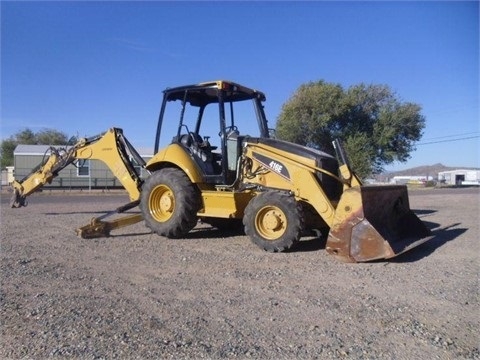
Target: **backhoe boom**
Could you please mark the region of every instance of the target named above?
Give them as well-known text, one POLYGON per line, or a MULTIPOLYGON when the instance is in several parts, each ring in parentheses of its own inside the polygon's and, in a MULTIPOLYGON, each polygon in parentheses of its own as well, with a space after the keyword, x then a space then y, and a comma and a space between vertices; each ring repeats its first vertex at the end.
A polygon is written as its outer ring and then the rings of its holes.
POLYGON ((103 134, 79 140, 76 144, 69 148, 58 149, 54 147, 49 148, 50 154, 47 159, 23 179, 12 183, 13 193, 10 204, 12 208, 27 206, 26 197, 52 181, 62 169, 78 160, 84 159, 99 160, 106 164, 128 192, 131 202, 128 204, 97 218, 92 219, 91 223, 77 230, 78 234, 83 237, 92 237, 107 236, 112 229, 129 225, 142 220, 140 215, 128 216, 128 220, 122 218, 113 220, 109 222, 103 221, 105 217, 125 211, 138 205, 140 197, 140 193, 143 182, 136 170, 133 161, 145 169, 145 162, 124 136, 122 130, 118 128, 112 128, 103 134))

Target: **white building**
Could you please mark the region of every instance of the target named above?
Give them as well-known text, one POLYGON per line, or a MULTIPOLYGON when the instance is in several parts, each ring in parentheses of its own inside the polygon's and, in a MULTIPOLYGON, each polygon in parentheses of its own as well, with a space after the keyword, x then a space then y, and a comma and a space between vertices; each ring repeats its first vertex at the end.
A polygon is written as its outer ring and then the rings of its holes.
POLYGON ((433 181, 434 180, 432 176, 412 176, 406 175, 408 176, 394 176, 390 181, 391 184, 397 184, 402 185, 406 184, 419 185, 424 184, 429 181, 433 181))
POLYGON ((439 172, 438 176, 438 180, 440 184, 449 185, 480 185, 480 170, 462 169, 453 170, 440 172, 439 172))
POLYGON ((9 186, 14 180, 14 167, 12 166, 8 166, 4 169, 2 169, 1 174, 1 185, 4 186, 9 186))

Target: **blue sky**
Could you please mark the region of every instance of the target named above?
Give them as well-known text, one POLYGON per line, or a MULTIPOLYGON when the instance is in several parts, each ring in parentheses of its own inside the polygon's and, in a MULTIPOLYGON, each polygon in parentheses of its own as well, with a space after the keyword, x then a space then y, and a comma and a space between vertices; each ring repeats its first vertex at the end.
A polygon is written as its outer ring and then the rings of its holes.
POLYGON ((360 83, 389 85, 401 100, 421 104, 426 120, 424 135, 408 162, 387 166, 388 171, 438 163, 461 167, 480 167, 479 82, 479 3, 446 1, 410 2, 226 2, 33 2, 1 1, 1 139, 6 138, 26 128, 38 131, 46 128, 59 130, 69 135, 89 136, 98 134, 113 126, 123 128, 126 136, 137 147, 152 147, 163 89, 169 87, 220 79, 228 79, 264 91, 267 97, 265 109, 270 126, 274 126, 282 106, 301 84, 321 79, 347 87, 360 83))

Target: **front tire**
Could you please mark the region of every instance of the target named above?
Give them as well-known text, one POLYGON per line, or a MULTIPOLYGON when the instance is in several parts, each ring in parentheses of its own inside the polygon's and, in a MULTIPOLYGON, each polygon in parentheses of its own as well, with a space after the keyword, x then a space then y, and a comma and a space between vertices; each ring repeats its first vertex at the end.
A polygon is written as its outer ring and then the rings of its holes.
POLYGON ((255 244, 267 251, 272 252, 281 252, 290 249, 299 242, 304 226, 304 219, 301 205, 297 202, 293 196, 277 191, 267 191, 254 197, 246 207, 243 220, 245 228, 245 232, 255 244))
POLYGON ((187 234, 197 223, 197 213, 200 207, 200 198, 198 192, 187 176, 181 170, 174 168, 165 168, 153 173, 145 182, 142 189, 140 207, 146 226, 159 235, 171 238, 178 238, 187 234))

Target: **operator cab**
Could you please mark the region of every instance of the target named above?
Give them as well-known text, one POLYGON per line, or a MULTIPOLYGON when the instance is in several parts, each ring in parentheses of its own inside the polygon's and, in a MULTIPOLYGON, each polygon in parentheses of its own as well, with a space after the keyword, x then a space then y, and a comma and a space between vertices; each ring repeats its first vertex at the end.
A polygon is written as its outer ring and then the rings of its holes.
POLYGON ((240 128, 243 134, 255 137, 269 138, 269 131, 262 103, 266 98, 262 92, 251 89, 229 81, 215 81, 200 84, 169 88, 164 91, 164 96, 159 118, 155 147, 155 153, 169 142, 181 145, 189 154, 197 164, 203 173, 205 182, 220 185, 228 185, 234 182, 236 176, 238 160, 241 154, 242 142, 246 135, 241 135, 240 128))

